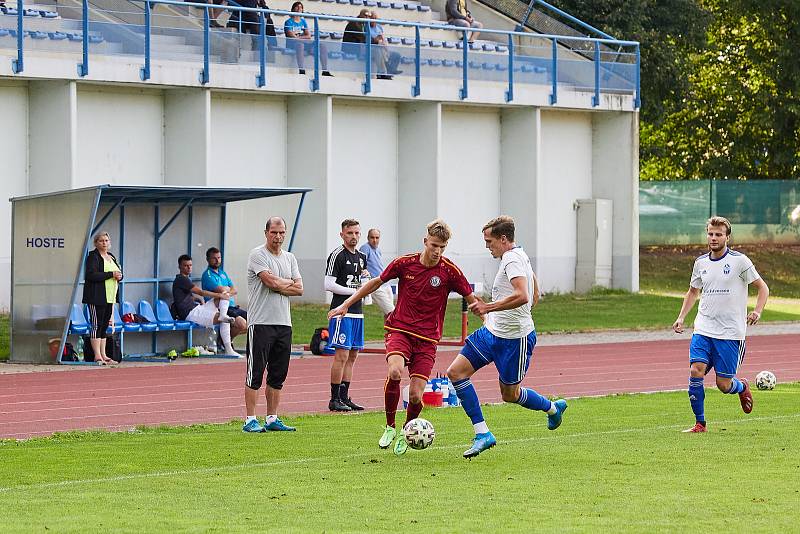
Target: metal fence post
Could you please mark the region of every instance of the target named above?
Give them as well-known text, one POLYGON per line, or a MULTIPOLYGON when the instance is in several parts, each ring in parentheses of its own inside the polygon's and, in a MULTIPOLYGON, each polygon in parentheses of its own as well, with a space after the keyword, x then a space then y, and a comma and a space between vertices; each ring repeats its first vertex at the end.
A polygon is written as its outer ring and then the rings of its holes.
POLYGON ((558 91, 558 43, 557 39, 553 38, 552 43, 552 63, 551 67, 552 75, 552 92, 550 96, 550 104, 553 105, 557 103, 558 91))
POLYGON ((420 29, 418 25, 415 28, 415 83, 412 87, 412 96, 419 96, 421 92, 421 56, 420 33, 420 29))
POLYGON ((465 100, 468 95, 468 70, 469 66, 468 61, 468 51, 469 47, 468 36, 468 31, 464 29, 462 39, 463 50, 462 59, 463 63, 462 76, 462 87, 459 92, 460 99, 465 100))
MULTIPOLYGON (((319 90, 320 84, 320 50, 319 27, 319 19, 315 15, 314 20, 314 76, 311 82, 311 90, 315 92, 319 90)), ((300 46, 304 46, 301 41, 300 46)))
POLYGON ((599 41, 595 41, 594 57, 595 67, 594 71, 595 85, 595 93, 592 99, 592 103, 593 107, 599 106, 600 100, 600 45, 599 41))
POLYGON ((88 75, 89 58, 88 47, 89 38, 88 31, 88 17, 89 11, 88 4, 88 0, 82 0, 82 63, 78 65, 78 74, 82 77, 88 75))
POLYGON ((140 73, 140 77, 144 82, 150 78, 151 60, 151 3, 147 0, 145 3, 145 25, 144 48, 144 67, 141 68, 140 73))
POLYGON ((24 69, 24 28, 23 17, 24 5, 23 0, 18 0, 17 9, 18 10, 17 17, 17 59, 12 61, 12 71, 15 73, 21 73, 24 69))
POLYGON ((370 23, 368 19, 364 22, 365 42, 365 80, 362 86, 362 93, 367 94, 371 92, 371 61, 372 55, 371 42, 370 23))
POLYGON ((203 46, 204 56, 204 65, 200 77, 200 83, 205 85, 205 84, 209 83, 210 78, 209 74, 210 62, 210 33, 209 26, 210 22, 209 17, 209 9, 206 5, 204 8, 204 28, 203 32, 204 38, 203 46))
POLYGON ((508 38, 508 88, 506 92, 505 97, 506 102, 511 102, 514 97, 514 78, 513 74, 514 70, 514 50, 513 35, 509 33, 508 38))
POLYGON ((258 87, 264 87, 266 84, 266 27, 265 16, 263 12, 259 12, 259 73, 256 77, 256 82, 258 87))
POLYGON ((640 109, 641 105, 641 93, 640 70, 640 48, 638 44, 636 47, 636 59, 635 74, 635 78, 636 88, 635 86, 636 96, 634 102, 634 109, 640 109))

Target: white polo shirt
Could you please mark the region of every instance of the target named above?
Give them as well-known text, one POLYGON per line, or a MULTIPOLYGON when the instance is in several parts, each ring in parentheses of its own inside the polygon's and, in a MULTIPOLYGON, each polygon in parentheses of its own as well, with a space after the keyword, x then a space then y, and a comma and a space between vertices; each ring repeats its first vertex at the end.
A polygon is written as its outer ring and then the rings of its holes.
POLYGON ((751 260, 744 254, 728 249, 720 259, 711 259, 708 253, 695 259, 690 286, 702 290, 698 312, 694 325, 694 333, 720 339, 744 340, 746 332, 748 285, 760 277, 751 260))

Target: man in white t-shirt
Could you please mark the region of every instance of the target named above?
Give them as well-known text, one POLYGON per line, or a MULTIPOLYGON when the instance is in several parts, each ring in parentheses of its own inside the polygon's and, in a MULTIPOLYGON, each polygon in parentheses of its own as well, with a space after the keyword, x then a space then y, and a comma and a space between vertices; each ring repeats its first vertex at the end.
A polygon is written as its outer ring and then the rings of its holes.
POLYGON ((291 252, 282 250, 287 226, 281 217, 272 217, 267 220, 265 230, 266 243, 252 250, 249 255, 247 268, 248 300, 248 321, 247 362, 245 386, 246 419, 243 428, 243 432, 292 431, 296 429, 283 423, 277 416, 282 387, 287 376, 290 360, 292 336, 292 326, 289 297, 303 295, 303 285, 296 258, 291 252), (255 413, 259 389, 262 385, 266 372, 266 387, 265 392, 267 413, 263 427, 258 421, 255 413))
POLYGON ((538 300, 538 286, 529 258, 522 248, 515 244, 515 226, 512 217, 502 216, 489 221, 483 228, 484 240, 493 257, 502 259, 492 289, 492 303, 486 303, 479 300, 469 305, 470 310, 482 317, 486 316, 484 325, 469 336, 461 352, 446 371, 465 411, 471 420, 476 434, 471 447, 462 454, 466 458, 472 458, 496 444, 496 440, 485 422, 477 395, 470 378, 476 371, 492 361, 498 370, 502 398, 505 402, 516 403, 528 409, 544 411, 548 414, 548 428, 553 431, 560 426, 567 403, 563 399, 553 402, 531 389, 520 386, 528 369, 536 338, 531 309, 538 300))
POLYGON ((768 286, 761 278, 750 259, 743 254, 729 249, 728 244, 731 232, 731 224, 726 218, 715 216, 707 221, 707 240, 710 251, 695 260, 689 288, 672 329, 677 333, 684 332, 684 320, 698 298, 700 302, 690 346, 690 373, 688 393, 691 406, 696 418, 696 424, 683 432, 707 432, 704 411, 704 377, 711 368, 715 369, 717 387, 725 394, 738 394, 744 413, 750 413, 754 407, 748 380, 735 378, 738 368, 744 358, 746 326, 755 324, 759 321, 769 295, 768 286), (748 284, 752 284, 759 290, 754 311, 747 313, 748 284))

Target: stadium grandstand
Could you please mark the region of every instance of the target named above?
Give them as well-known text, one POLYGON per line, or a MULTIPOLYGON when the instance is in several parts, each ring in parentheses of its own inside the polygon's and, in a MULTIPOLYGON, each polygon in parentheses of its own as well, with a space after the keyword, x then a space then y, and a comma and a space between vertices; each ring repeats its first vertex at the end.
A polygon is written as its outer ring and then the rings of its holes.
MULTIPOLYGON (((102 184, 121 186, 198 186, 236 188, 309 188, 294 246, 306 284, 305 300, 322 301, 324 260, 338 240, 338 223, 345 217, 358 217, 364 228, 381 227, 386 257, 418 249, 426 221, 444 217, 455 230, 448 252, 475 282, 490 282, 496 269, 479 234, 482 223, 502 212, 518 220, 520 242, 526 246, 545 290, 573 291, 582 262, 592 273, 591 282, 638 291, 638 161, 639 43, 615 39, 541 0, 471 0, 471 16, 484 25, 473 42, 469 30, 447 24, 444 1, 388 0, 305 0, 303 16, 311 36, 304 48, 304 73, 299 73, 297 43, 284 32, 293 1, 273 0, 267 9, 243 7, 233 0, 222 6, 167 0, 7 0, 0 2, 0 115, 3 119, 2 188, 6 198, 84 188, 102 184), (345 27, 365 9, 375 12, 386 40, 381 44, 343 42, 345 27), (597 246, 581 244, 580 235, 596 234, 597 246), (396 58, 391 73, 376 57, 396 58), (579 229, 584 208, 591 219, 586 231, 579 229)), ((268 199, 243 203, 226 213, 226 268, 234 279, 244 280, 246 253, 261 240, 265 216, 273 212, 293 219, 298 204, 268 199)), ((0 307, 9 307, 11 233, 0 236, 0 307)), ((215 243, 197 243, 192 251, 168 251, 170 257, 187 252, 195 254, 215 243)), ((11 206, 7 202, 2 216, 10 228, 11 206)))

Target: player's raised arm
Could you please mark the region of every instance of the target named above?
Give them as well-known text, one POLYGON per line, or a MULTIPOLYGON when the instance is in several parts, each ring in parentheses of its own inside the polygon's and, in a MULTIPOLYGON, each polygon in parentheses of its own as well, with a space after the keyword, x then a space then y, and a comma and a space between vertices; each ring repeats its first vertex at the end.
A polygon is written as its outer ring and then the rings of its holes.
POLYGON ((354 303, 377 290, 385 282, 379 277, 371 280, 362 286, 338 307, 329 311, 328 315, 328 319, 339 316, 344 316, 347 312, 350 306, 354 303))
POLYGON ((684 322, 687 315, 694 305, 700 295, 700 288, 694 287, 690 287, 684 298, 682 306, 678 316, 672 326, 675 333, 683 333, 684 329, 684 322))

